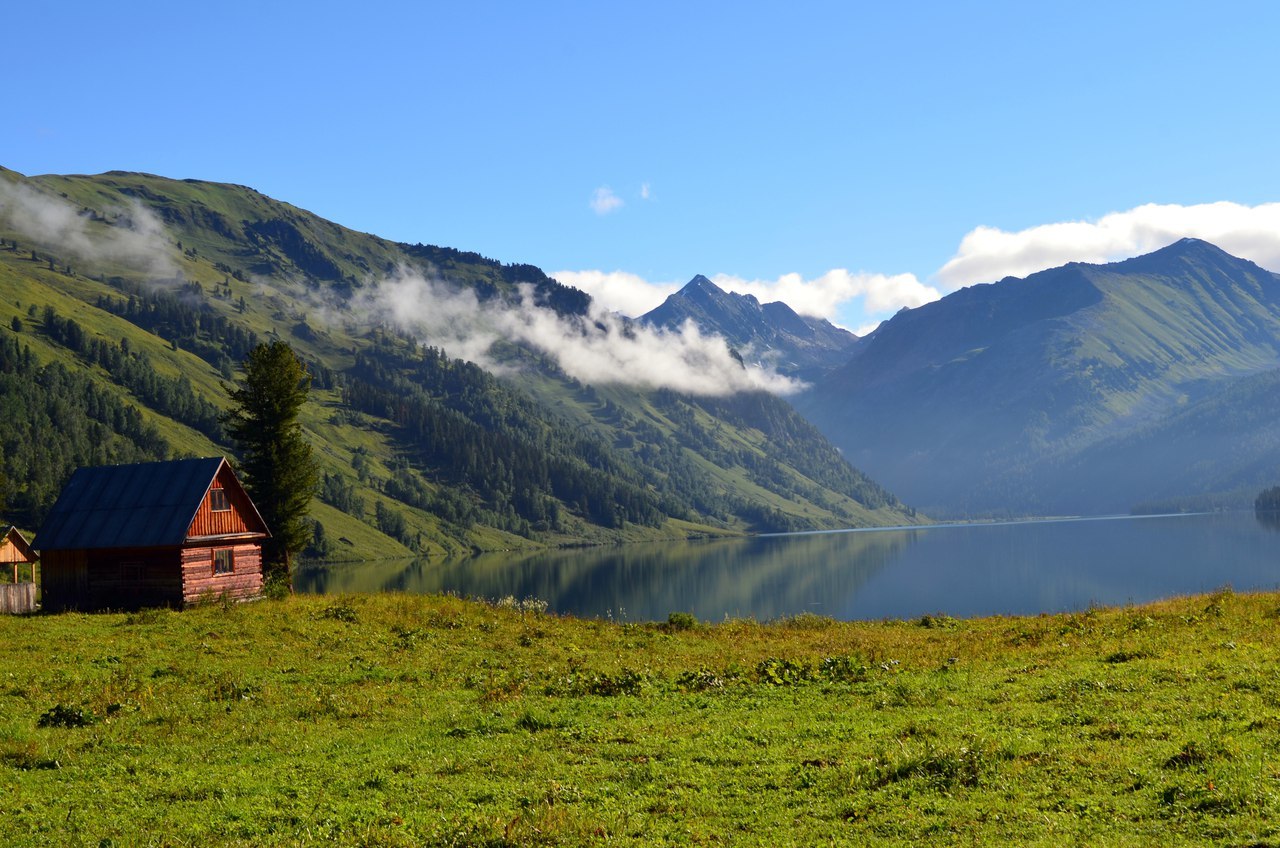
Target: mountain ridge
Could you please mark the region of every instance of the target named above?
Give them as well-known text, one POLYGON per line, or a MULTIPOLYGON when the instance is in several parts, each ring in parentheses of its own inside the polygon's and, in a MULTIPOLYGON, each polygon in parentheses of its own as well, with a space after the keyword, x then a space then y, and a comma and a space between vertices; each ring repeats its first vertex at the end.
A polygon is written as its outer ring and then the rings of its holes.
POLYGON ((726 291, 699 273, 678 291, 668 296, 662 304, 637 319, 640 324, 677 331, 690 320, 703 332, 721 335, 742 355, 785 375, 806 380, 814 378, 843 362, 858 342, 857 336, 822 319, 801 315, 781 300, 763 304, 753 295, 726 291))
POLYGON ((920 508, 953 515, 1001 513, 1052 514, 1123 510, 1149 497, 1150 471, 1128 467, 1106 492, 1080 490, 1062 469, 1074 467, 1088 447, 1154 425, 1178 409, 1205 399, 1230 381, 1280 365, 1280 277, 1201 240, 1186 239, 1140 257, 1109 264, 1073 263, 1027 276, 962 289, 938 301, 897 314, 856 350, 852 360, 797 400, 797 406, 858 464, 920 508))

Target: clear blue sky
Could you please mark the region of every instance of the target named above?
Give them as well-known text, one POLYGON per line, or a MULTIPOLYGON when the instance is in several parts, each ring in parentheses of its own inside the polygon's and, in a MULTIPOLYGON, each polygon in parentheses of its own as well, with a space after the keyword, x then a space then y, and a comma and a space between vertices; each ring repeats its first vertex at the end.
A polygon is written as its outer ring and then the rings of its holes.
MULTIPOLYGON (((4 11, 5 107, 0 113, 0 164, 30 175, 131 170, 245 184, 356 229, 403 241, 441 244, 556 270, 622 271, 653 282, 683 281, 698 273, 771 281, 790 272, 810 280, 837 268, 914 278, 945 291, 935 276, 971 230, 982 225, 1012 232, 1055 222, 1087 220, 1150 203, 1192 205, 1224 200, 1251 206, 1280 200, 1280 52, 1278 3, 519 3, 259 3, 16 3, 4 11)), ((849 327, 863 321, 864 307, 851 300, 837 315, 849 327)))

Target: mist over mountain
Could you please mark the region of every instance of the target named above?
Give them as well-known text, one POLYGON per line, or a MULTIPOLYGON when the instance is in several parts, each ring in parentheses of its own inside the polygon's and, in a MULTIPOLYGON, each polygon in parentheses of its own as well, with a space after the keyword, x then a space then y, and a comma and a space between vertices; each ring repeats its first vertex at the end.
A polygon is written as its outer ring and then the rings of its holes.
POLYGON ((243 186, 120 172, 99 175, 28 177, 0 168, 0 439, 5 459, 0 485, 9 518, 34 527, 74 468, 83 465, 231 452, 217 417, 244 354, 261 340, 286 338, 308 365, 316 382, 302 422, 322 464, 323 484, 311 516, 317 523, 316 555, 356 558, 757 531, 902 523, 915 519, 894 497, 855 469, 781 398, 800 383, 766 365, 741 361, 722 337, 687 326, 673 329, 626 322, 531 265, 509 264, 447 247, 401 244, 350 230, 243 186))
POLYGON ((849 361, 797 399, 797 405, 857 464, 913 504, 942 515, 1101 514, 1145 506, 1245 505, 1258 486, 1280 474, 1277 417, 1257 413, 1274 405, 1268 394, 1280 359, 1280 277, 1205 242, 1187 238, 1148 255, 1105 265, 1074 263, 1031 275, 963 289, 927 306, 902 311, 863 340, 849 361))
POLYGON ((857 336, 822 319, 800 315, 784 302, 760 303, 757 297, 724 291, 704 276, 698 275, 677 292, 667 297, 664 303, 639 318, 639 324, 679 332, 691 324, 703 332, 723 336, 745 361, 775 370, 781 374, 805 380, 814 379, 847 360, 858 340, 857 336))

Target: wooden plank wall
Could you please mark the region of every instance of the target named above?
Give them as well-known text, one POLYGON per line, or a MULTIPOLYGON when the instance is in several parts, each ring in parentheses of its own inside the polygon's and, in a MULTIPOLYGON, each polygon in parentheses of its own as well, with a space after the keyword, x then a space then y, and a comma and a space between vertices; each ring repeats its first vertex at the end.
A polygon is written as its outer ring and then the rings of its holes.
POLYGON ((14 584, 0 585, 0 614, 20 614, 34 612, 36 608, 36 583, 27 582, 14 584))
POLYGON ((187 604, 197 603, 204 599, 226 597, 235 600, 244 600, 257 597, 262 593, 263 577, 260 543, 184 548, 182 558, 183 602, 187 604), (213 573, 213 549, 231 547, 234 561, 234 570, 232 574, 217 575, 213 573))
POLYGON ((9 539, 0 539, 0 563, 26 563, 32 561, 9 539))
POLYGON ((210 488, 221 488, 227 493, 231 508, 229 511, 211 511, 210 493, 206 493, 188 532, 189 537, 202 537, 240 534, 256 530, 256 527, 249 527, 244 516, 252 513, 252 507, 241 489, 234 484, 230 468, 224 466, 210 488))

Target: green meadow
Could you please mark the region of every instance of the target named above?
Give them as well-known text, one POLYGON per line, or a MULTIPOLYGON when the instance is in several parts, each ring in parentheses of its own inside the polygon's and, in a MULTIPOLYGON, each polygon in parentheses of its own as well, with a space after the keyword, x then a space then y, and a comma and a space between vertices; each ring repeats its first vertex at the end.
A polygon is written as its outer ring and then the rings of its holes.
POLYGON ((229 607, 0 618, 0 844, 69 846, 344 845, 362 846, 963 844, 1280 845, 1280 595, 1221 593, 1143 606, 1042 617, 842 623, 808 616, 768 623, 734 620, 708 625, 678 613, 661 625, 581 620, 548 615, 534 602, 481 603, 436 595, 300 596, 229 607))

